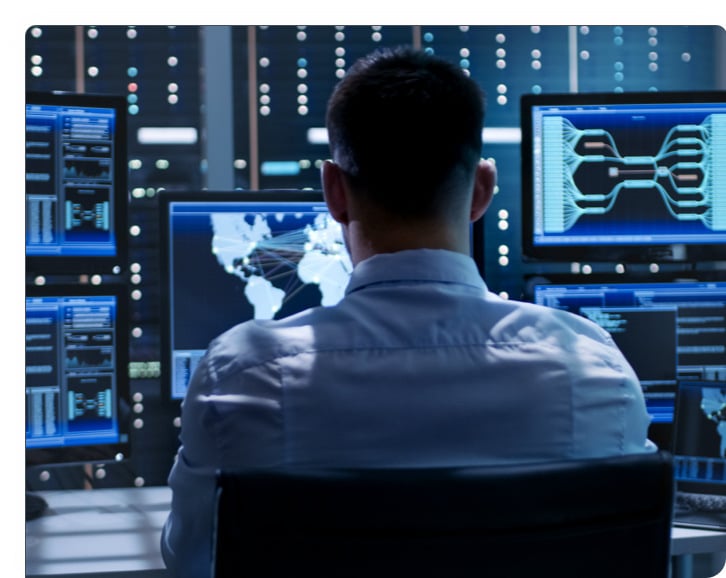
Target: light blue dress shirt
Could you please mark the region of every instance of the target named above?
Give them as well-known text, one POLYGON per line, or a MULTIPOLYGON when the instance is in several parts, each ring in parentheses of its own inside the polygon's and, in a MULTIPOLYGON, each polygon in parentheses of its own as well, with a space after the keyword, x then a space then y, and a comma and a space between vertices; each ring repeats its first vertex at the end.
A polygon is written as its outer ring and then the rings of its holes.
POLYGON ((239 324, 213 341, 193 376, 182 410, 181 445, 168 480, 173 493, 172 509, 162 535, 162 554, 174 576, 209 577, 215 471, 219 469, 263 468, 273 466, 393 467, 475 465, 617 455, 656 450, 646 436, 650 421, 637 376, 602 327, 574 314, 499 297, 488 291, 472 259, 460 253, 425 249, 373 256, 356 266, 343 300, 337 306, 314 308, 279 321, 256 321, 239 324))

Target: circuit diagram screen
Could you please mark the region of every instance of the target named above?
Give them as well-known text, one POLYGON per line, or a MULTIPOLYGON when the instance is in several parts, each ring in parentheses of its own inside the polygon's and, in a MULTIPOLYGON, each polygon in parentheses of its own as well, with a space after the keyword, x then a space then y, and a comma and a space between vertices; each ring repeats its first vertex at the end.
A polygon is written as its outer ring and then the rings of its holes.
POLYGON ((538 246, 718 243, 726 243, 726 103, 658 103, 655 98, 650 104, 578 104, 537 106, 532 112, 533 224, 533 244, 538 246))

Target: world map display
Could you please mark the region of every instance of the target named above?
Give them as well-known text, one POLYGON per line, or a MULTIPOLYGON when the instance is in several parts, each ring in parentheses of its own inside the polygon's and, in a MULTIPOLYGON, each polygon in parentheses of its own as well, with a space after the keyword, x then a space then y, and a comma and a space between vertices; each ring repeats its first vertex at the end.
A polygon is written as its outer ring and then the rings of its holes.
POLYGON ((721 458, 726 457, 726 391, 719 388, 704 388, 701 403, 701 409, 708 420, 715 423, 720 442, 720 450, 719 455, 721 458))
POLYGON ((321 295, 320 304, 324 306, 334 305, 342 298, 353 266, 344 245, 341 226, 326 213, 282 213, 262 214, 214 213, 210 215, 213 234, 210 249, 225 272, 240 279, 245 285, 244 296, 253 307, 255 319, 273 319, 282 308, 283 303, 293 298, 303 285, 314 284, 319 288, 321 295))
POLYGON ((306 200, 300 194, 290 201, 240 200, 237 195, 173 201, 169 207, 168 264, 169 293, 163 296, 162 305, 169 310, 168 341, 169 386, 172 399, 182 399, 194 370, 212 340, 237 324, 252 320, 270 320, 281 319, 312 307, 335 305, 343 298, 353 267, 344 243, 342 228, 330 215, 321 197, 306 200))

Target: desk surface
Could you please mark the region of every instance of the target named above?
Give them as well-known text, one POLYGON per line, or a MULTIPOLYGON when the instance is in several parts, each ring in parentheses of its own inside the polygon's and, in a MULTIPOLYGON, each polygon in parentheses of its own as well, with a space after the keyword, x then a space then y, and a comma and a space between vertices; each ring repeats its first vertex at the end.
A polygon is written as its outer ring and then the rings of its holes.
POLYGON ((671 555, 675 556, 722 552, 726 555, 726 532, 705 530, 681 527, 672 527, 671 555))
MULTIPOLYGON (((160 577, 166 574, 159 548, 161 530, 169 509, 172 491, 167 487, 148 487, 144 488, 131 488, 38 492, 49 504, 45 515, 26 523, 26 577, 45 576, 67 577, 81 575, 85 578, 119 578, 133 573, 135 577, 160 577)), ((726 532, 720 532, 674 527, 672 533, 672 555, 677 556, 723 552, 726 557, 726 532)))
POLYGON ((68 576, 82 574, 88 578, 95 575, 109 577, 131 573, 137 576, 164 576, 165 572, 159 546, 161 530, 169 510, 171 492, 168 487, 132 488, 38 492, 48 503, 48 510, 40 518, 26 522, 26 576, 68 576))

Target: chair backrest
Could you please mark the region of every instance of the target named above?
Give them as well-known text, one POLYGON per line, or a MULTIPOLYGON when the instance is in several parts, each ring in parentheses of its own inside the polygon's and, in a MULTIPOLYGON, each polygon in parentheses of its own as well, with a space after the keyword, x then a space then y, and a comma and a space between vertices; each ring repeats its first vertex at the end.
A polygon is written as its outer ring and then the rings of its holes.
POLYGON ((673 496, 673 459, 666 451, 651 454, 562 462, 487 467, 367 470, 269 471, 250 473, 220 472, 212 562, 214 578, 314 575, 324 578, 383 577, 518 577, 548 576, 580 578, 663 578, 668 577, 673 496))

